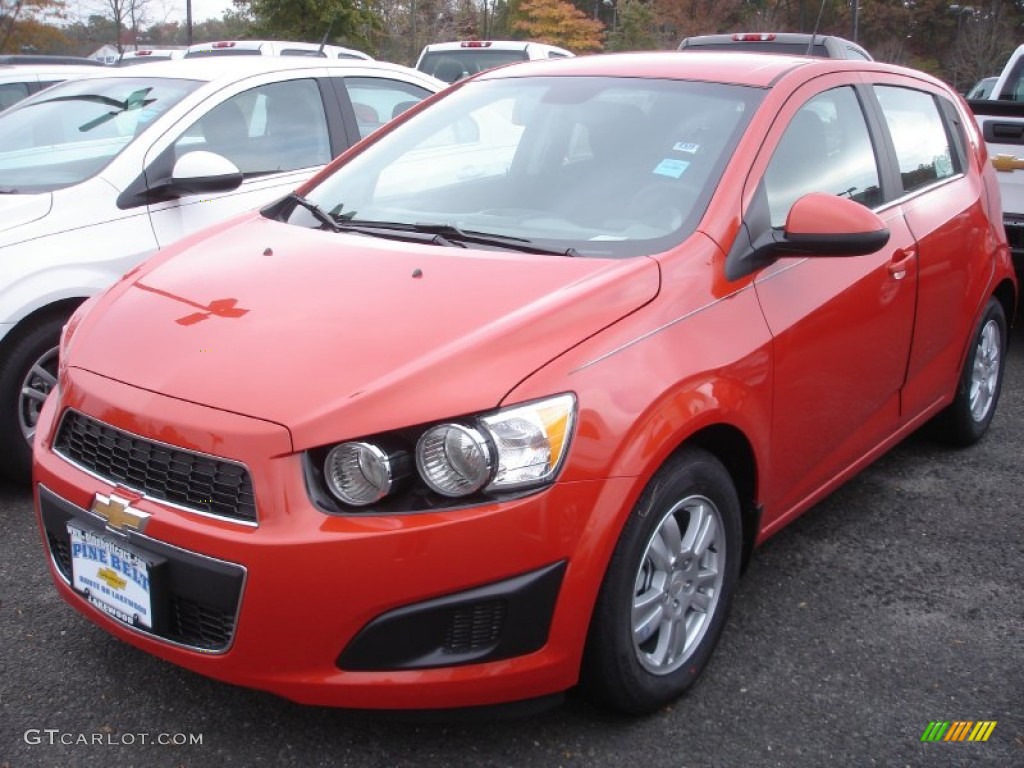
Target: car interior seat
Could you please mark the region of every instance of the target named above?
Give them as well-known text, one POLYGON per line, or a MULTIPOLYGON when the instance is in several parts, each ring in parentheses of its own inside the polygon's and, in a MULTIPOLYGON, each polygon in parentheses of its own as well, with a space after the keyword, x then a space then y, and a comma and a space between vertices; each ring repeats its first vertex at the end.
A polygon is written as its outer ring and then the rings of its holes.
POLYGON ((434 77, 449 83, 455 82, 465 76, 466 73, 461 63, 453 58, 445 58, 440 60, 434 69, 434 77))
POLYGON ((391 118, 394 119, 420 102, 417 100, 408 100, 396 103, 392 110, 391 118))
POLYGON ((644 112, 637 105, 604 101, 582 104, 573 136, 569 137, 556 179, 551 186, 557 211, 574 221, 596 223, 614 214, 624 199, 623 188, 636 185, 639 169, 637 165, 647 122, 644 112))
POLYGON ((314 94, 300 87, 300 83, 287 82, 267 89, 265 144, 265 151, 273 161, 273 167, 265 170, 291 170, 325 164, 331 159, 324 113, 314 94))
POLYGON ((353 102, 352 104, 361 138, 367 136, 381 126, 383 123, 377 110, 372 106, 368 104, 360 102, 353 102))
POLYGON ((229 100, 217 106, 198 122, 208 150, 223 156, 235 163, 243 173, 249 171, 246 151, 249 141, 248 124, 239 104, 235 101, 229 100))

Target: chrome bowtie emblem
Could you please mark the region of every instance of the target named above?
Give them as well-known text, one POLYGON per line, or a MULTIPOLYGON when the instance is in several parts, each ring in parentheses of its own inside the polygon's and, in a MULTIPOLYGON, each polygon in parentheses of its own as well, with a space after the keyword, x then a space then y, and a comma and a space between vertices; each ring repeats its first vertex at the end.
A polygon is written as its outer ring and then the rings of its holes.
POLYGON ((104 519, 108 528, 124 534, 129 529, 139 532, 143 531, 151 516, 150 514, 131 507, 131 502, 114 494, 107 496, 97 493, 94 498, 91 507, 93 513, 104 519))

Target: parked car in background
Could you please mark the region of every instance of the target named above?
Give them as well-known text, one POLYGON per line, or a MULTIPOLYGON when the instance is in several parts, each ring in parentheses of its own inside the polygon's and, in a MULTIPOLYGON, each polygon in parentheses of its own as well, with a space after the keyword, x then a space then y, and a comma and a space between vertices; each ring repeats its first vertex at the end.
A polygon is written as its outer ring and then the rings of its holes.
POLYGON ((967 100, 983 100, 992 98, 994 87, 998 79, 997 75, 981 79, 969 90, 966 96, 967 100))
MULTIPOLYGON (((36 498, 47 567, 61 596, 94 623, 131 645, 202 674, 313 704, 376 708, 452 708, 557 696, 581 679, 607 705, 629 713, 655 712, 685 691, 708 665, 750 551, 925 422, 958 446, 980 440, 996 413, 1017 289, 1001 224, 998 187, 962 98, 946 84, 921 72, 877 63, 765 55, 661 52, 591 56, 499 68, 451 86, 287 197, 171 246, 75 313, 63 333, 58 391, 43 406, 35 450, 36 498), (490 146, 503 161, 477 162, 490 146)), ((900 506, 881 489, 876 502, 900 506)))
POLYGON ((419 70, 450 83, 489 68, 520 61, 565 58, 574 56, 570 51, 550 45, 526 41, 474 40, 429 44, 422 50, 416 65, 419 70))
POLYGON ((20 481, 29 480, 31 443, 41 403, 56 381, 59 330, 75 307, 153 252, 197 230, 285 194, 341 152, 400 111, 442 88, 443 83, 407 67, 370 61, 253 57, 217 63, 185 60, 107 70, 101 76, 64 83, 21 102, 0 115, 0 472, 20 481))
POLYGON ((143 48, 130 51, 125 51, 118 60, 117 66, 125 66, 184 58, 186 52, 184 48, 178 49, 149 49, 143 48))
POLYGON ((2 54, 0 58, 0 66, 11 65, 35 65, 48 64, 75 65, 101 67, 106 66, 103 62, 84 57, 65 55, 37 54, 2 54))
POLYGON ((814 35, 807 33, 789 33, 758 32, 704 35, 684 38, 679 45, 679 50, 768 52, 772 53, 829 58, 867 60, 873 60, 872 56, 860 45, 840 37, 828 35, 814 35))
POLYGON ((1024 280, 1024 43, 1009 56, 988 97, 971 101, 970 105, 986 145, 990 161, 997 171, 996 175, 1000 186, 1003 212, 1003 221, 1019 274, 1024 280))
POLYGON ((372 60, 371 56, 361 51, 340 46, 300 42, 240 40, 242 41, 219 41, 195 44, 188 47, 183 58, 234 56, 306 56, 335 59, 351 59, 372 60))
POLYGON ((0 112, 25 98, 56 83, 88 75, 104 74, 103 65, 96 66, 77 64, 0 64, 0 112))

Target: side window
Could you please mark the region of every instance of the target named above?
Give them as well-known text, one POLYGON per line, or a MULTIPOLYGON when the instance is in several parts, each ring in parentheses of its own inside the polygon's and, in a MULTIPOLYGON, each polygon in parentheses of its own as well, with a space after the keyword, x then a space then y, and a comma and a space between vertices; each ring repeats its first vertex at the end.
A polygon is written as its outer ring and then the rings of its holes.
POLYGON ((3 110, 28 96, 28 85, 25 83, 6 83, 0 85, 0 110, 3 110))
POLYGON ((874 90, 880 104, 896 153, 900 175, 904 190, 910 192, 959 172, 957 156, 952 152, 949 136, 934 97, 930 94, 909 88, 890 86, 875 86, 874 90))
POLYGON ((882 202, 876 158, 860 103, 852 87, 840 87, 819 94, 804 104, 794 116, 780 141, 766 170, 764 182, 773 227, 783 226, 792 205, 797 199, 811 192, 821 192, 848 197, 869 207, 875 207, 882 202))
POLYGON ((349 77, 341 79, 352 103, 361 139, 431 94, 428 90, 405 82, 380 78, 349 77))
POLYGON ((247 176, 293 170, 326 164, 331 158, 326 117, 319 88, 313 79, 287 81, 260 86, 241 93, 216 106, 186 131, 175 144, 176 157, 196 149, 212 151, 229 159, 247 176))
POLYGON ((992 97, 1000 100, 1013 101, 1017 102, 1024 101, 1024 57, 1019 57, 1015 63, 1010 73, 1004 82, 1003 87, 1000 93, 991 95, 992 97))

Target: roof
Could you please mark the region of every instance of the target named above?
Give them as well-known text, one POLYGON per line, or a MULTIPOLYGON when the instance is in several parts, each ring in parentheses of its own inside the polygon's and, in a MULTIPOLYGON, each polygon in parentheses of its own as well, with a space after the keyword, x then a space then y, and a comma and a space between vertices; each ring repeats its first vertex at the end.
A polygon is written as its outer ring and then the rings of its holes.
POLYGON ((105 65, 101 62, 90 58, 73 56, 38 54, 5 54, 0 56, 0 65, 39 65, 58 66, 67 65, 101 67, 105 65))
POLYGON ((232 81, 242 77, 264 73, 297 70, 350 70, 412 74, 419 79, 428 77, 416 70, 392 63, 357 59, 330 59, 299 57, 251 56, 245 57, 203 58, 162 60, 120 68, 96 68, 96 74, 106 77, 138 78, 142 77, 176 78, 206 82, 225 80, 232 81))
POLYGON ((371 56, 359 50, 333 44, 324 44, 299 41, 265 40, 219 40, 193 44, 187 47, 185 57, 195 57, 198 53, 212 56, 221 55, 225 56, 243 51, 257 51, 265 55, 280 55, 284 51, 304 51, 311 52, 318 51, 323 53, 322 58, 356 58, 366 60, 373 60, 371 56))
POLYGON ((479 79, 546 75, 656 77, 702 81, 714 81, 768 87, 783 74, 797 67, 816 62, 836 60, 809 59, 768 54, 737 53, 733 54, 670 51, 592 55, 552 60, 540 60, 498 68, 479 75, 479 79))
POLYGON ((469 80, 486 80, 516 77, 551 76, 593 76, 655 78, 724 83, 769 88, 790 74, 799 71, 809 77, 833 72, 852 71, 889 72, 913 77, 935 83, 941 82, 923 72, 877 61, 794 56, 784 54, 735 52, 666 51, 590 55, 570 58, 524 62, 496 68, 474 76, 469 80))
POLYGON ((103 66, 95 66, 75 64, 24 64, 10 65, 0 63, 0 81, 7 82, 27 81, 26 78, 31 79, 37 76, 53 75, 60 78, 64 78, 80 74, 101 76, 110 72, 110 68, 103 66))
POLYGON ((424 47, 423 52, 429 52, 464 50, 476 50, 480 51, 495 50, 510 50, 519 51, 534 47, 548 50, 563 51, 570 54, 566 49, 547 44, 528 41, 491 40, 467 40, 428 44, 424 47))

